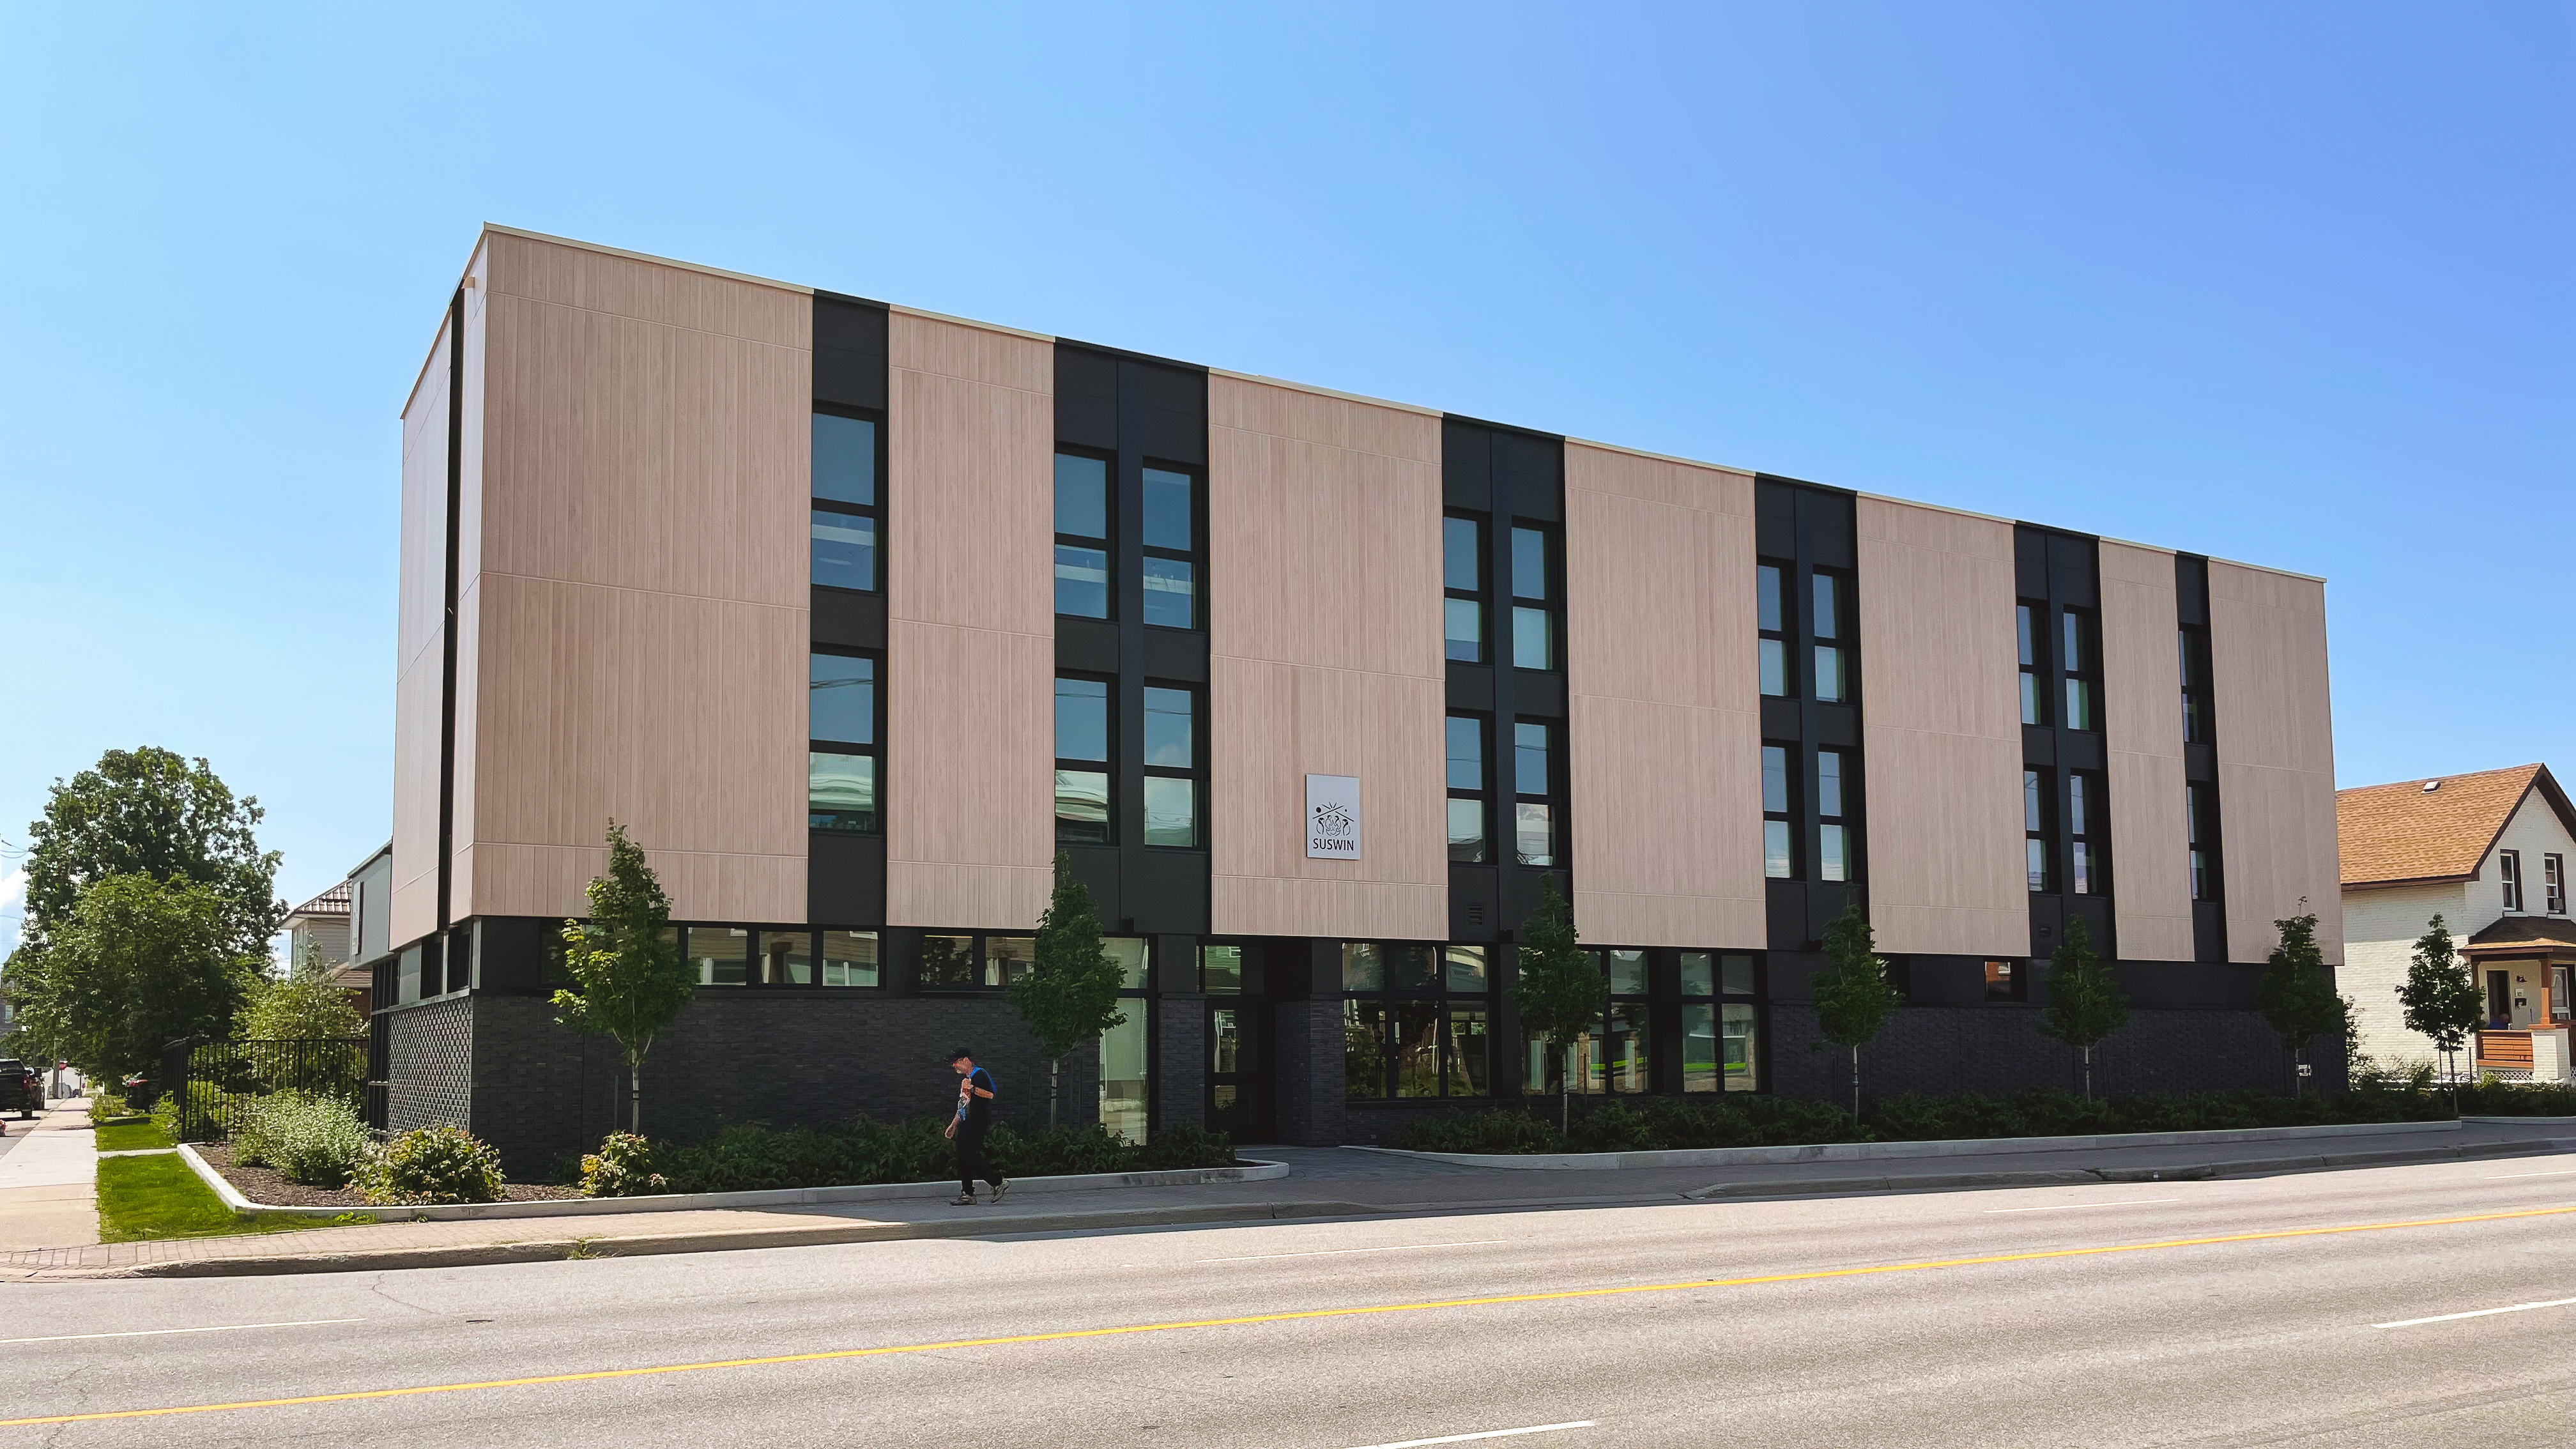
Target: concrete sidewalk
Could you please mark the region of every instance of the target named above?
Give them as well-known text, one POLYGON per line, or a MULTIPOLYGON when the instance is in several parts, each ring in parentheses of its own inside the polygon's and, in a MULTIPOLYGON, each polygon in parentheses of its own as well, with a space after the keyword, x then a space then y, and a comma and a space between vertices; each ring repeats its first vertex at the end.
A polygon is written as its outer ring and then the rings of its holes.
POLYGON ((100 1242, 96 1198, 96 1154, 86 1097, 55 1104, 36 1121, 9 1121, 6 1126, 26 1136, 0 1157, 0 1254, 15 1256, 31 1249, 92 1248, 100 1242))
POLYGON ((2450 1134, 2391 1133, 2294 1142, 1996 1153, 1740 1167, 1525 1171, 1469 1167, 1346 1149, 1246 1147, 1248 1154, 1292 1165, 1283 1180, 1057 1193, 967 1209, 920 1199, 829 1207, 620 1212, 608 1201, 594 1214, 543 1219, 385 1223, 260 1235, 96 1245, 94 1209, 83 1245, 0 1253, 0 1281, 141 1276, 219 1276, 454 1266, 595 1256, 629 1256, 935 1237, 979 1237, 1317 1217, 1445 1213, 1706 1200, 2248 1175, 2576 1151, 2576 1128, 2564 1123, 2471 1123, 2450 1134))

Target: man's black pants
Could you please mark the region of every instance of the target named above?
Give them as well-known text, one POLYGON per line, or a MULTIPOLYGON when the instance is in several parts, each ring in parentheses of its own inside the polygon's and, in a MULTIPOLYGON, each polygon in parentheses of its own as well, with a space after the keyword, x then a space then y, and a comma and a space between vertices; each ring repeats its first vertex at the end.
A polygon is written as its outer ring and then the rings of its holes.
POLYGON ((984 1156, 984 1146, 987 1124, 960 1123, 954 1138, 961 1183, 961 1196, 973 1196, 978 1178, 998 1189, 1004 1180, 989 1169, 984 1156))

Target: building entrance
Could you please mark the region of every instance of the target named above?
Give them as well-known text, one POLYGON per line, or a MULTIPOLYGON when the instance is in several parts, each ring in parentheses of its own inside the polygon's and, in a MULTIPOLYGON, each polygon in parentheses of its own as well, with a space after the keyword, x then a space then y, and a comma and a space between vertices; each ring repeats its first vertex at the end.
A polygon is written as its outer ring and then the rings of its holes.
POLYGON ((1227 1132, 1236 1143, 1265 1140, 1273 1134, 1266 1014, 1255 1002, 1239 1001, 1208 1005, 1208 1097, 1205 1117, 1211 1130, 1227 1132))

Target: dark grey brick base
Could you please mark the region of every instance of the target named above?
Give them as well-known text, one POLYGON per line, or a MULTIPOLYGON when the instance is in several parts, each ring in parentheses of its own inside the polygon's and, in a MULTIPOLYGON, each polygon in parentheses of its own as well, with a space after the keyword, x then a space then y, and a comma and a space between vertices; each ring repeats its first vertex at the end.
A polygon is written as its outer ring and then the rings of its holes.
MULTIPOLYGON (((2036 1087, 2082 1090, 2081 1053, 2039 1033, 2041 1007, 2001 1003, 1970 1007, 1910 1007, 1900 1010, 1861 1055, 1861 1085, 1864 1096, 1953 1092, 2001 1093, 2036 1087)), ((2094 1089, 2097 1095, 2233 1090, 2287 1093, 2293 1081, 2292 1058, 2258 1013, 2237 1010, 2135 1009, 2123 1029, 2093 1050, 2094 1089)), ((1778 1001, 1770 1007, 1772 1088, 1779 1094, 1849 1102, 1851 1069, 1848 1049, 1821 1043, 1811 1005, 1778 1001)), ((2331 1042, 2321 1040, 2307 1054, 2317 1070, 2308 1087, 2338 1090, 2344 1085, 2343 1061, 2331 1042)))

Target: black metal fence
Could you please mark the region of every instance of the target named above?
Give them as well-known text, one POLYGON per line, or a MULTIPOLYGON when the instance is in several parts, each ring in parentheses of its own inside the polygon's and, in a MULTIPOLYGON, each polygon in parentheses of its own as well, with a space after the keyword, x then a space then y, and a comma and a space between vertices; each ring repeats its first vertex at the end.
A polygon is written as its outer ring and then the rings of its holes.
POLYGON ((177 1112, 179 1135, 186 1140, 206 1140, 226 1135, 231 1114, 240 1101, 284 1091, 343 1096, 365 1114, 373 1088, 368 1079, 368 1038, 350 1037, 175 1043, 166 1051, 163 1075, 177 1112))

